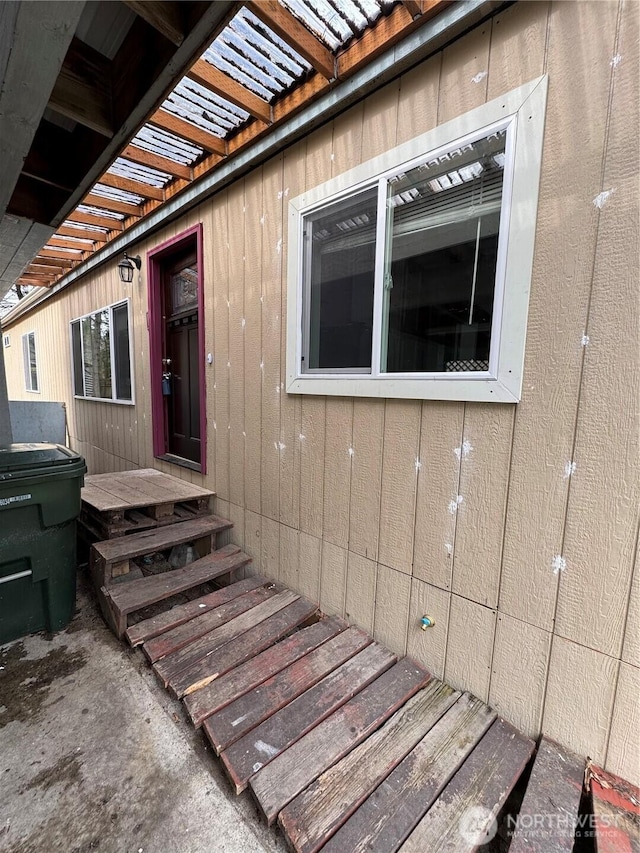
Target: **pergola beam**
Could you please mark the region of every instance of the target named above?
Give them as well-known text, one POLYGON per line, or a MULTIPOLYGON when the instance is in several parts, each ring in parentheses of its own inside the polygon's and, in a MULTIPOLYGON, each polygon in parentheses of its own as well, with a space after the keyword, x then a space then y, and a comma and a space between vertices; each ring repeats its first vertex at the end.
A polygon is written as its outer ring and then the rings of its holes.
MULTIPOLYGON (((59 235, 62 237, 76 237, 81 239, 88 240, 101 244, 108 242, 108 234, 92 230, 79 228, 73 228, 62 224, 57 230, 54 236, 55 238, 59 235)), ((69 220, 73 222, 77 220, 69 220)))
POLYGON ((177 46, 181 45, 185 38, 184 25, 179 2, 162 2, 162 0, 145 0, 141 2, 137 0, 122 0, 128 7, 171 42, 177 46))
POLYGON ((94 193, 90 193, 83 199, 82 204, 129 216, 140 217, 141 213, 139 205, 135 205, 104 197, 94 193))
MULTIPOLYGON (((81 225, 92 225, 114 231, 120 231, 124 230, 124 225, 123 220, 99 216, 95 214, 79 211, 74 211, 67 216, 67 221, 76 222, 81 225)), ((58 232, 62 233, 60 228, 58 232)))
POLYGON ((259 119, 267 123, 271 123, 271 109, 268 103, 240 84, 231 77, 218 69, 205 60, 199 59, 188 72, 187 76, 210 91, 222 97, 259 119))
POLYGON ((330 50, 319 40, 283 6, 275 0, 250 0, 247 5, 251 12, 278 35, 294 48, 319 73, 327 79, 335 78, 335 62, 334 57, 330 50))
POLYGON ((422 5, 421 0, 402 0, 402 3, 410 14, 414 19, 422 14, 422 5))
POLYGON ((162 189, 137 180, 128 178, 108 172, 107 172, 99 179, 98 183, 120 190, 133 193, 148 199, 152 199, 160 201, 164 201, 164 193, 162 189))
POLYGON ((49 257, 44 257, 40 254, 34 258, 31 266, 48 267, 55 267, 61 269, 71 269, 76 259, 61 259, 49 257))
POLYGON ((56 112, 69 118, 109 138, 114 135, 112 94, 111 85, 111 62, 101 54, 79 39, 74 37, 50 97, 48 106, 56 112))
POLYGON ((190 167, 149 151, 130 144, 121 152, 120 156, 133 162, 186 180, 192 180, 192 172, 190 167))
POLYGON ((148 119, 148 123, 157 126, 201 147, 211 153, 226 156, 227 146, 224 140, 170 113, 163 109, 159 109, 148 119))
POLYGON ((95 247, 93 240, 84 240, 82 239, 75 241, 54 235, 49 240, 45 248, 50 247, 68 248, 84 252, 90 252, 94 251, 95 247))

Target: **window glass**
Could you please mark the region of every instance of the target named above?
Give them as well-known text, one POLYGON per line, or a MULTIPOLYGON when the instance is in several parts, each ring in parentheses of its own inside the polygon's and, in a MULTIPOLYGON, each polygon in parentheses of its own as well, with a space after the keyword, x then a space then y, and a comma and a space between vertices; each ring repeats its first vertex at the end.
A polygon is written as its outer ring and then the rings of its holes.
POLYGON ((132 401, 132 380, 130 358, 129 307, 127 301, 103 309, 71 322, 72 378, 75 395, 81 397, 128 402, 132 401))
POLYGON ((459 148, 395 176, 387 184, 387 219, 381 342, 381 371, 390 373, 488 371, 505 151, 505 132, 501 131, 459 148))
POLYGON ((36 354, 35 332, 30 332, 22 336, 23 350, 23 361, 26 390, 35 392, 39 391, 36 354))
POLYGON ((128 318, 128 305, 124 303, 113 308, 113 330, 116 394, 117 398, 123 400, 131 400, 131 375, 128 318))
POLYGON ((370 371, 372 340, 374 291, 375 245, 377 189, 373 188, 355 196, 339 201, 305 217, 304 224, 304 266, 307 285, 304 296, 305 332, 303 339, 303 370, 334 369, 370 371))

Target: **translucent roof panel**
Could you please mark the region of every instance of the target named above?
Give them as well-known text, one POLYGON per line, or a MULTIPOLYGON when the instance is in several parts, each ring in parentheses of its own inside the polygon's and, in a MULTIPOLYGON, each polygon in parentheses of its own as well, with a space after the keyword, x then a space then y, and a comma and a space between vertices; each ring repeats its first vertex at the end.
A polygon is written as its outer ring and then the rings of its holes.
POLYGON ((142 196, 98 183, 92 188, 92 193, 107 199, 111 199, 133 205, 140 205, 144 200, 142 196))
POLYGON ((246 8, 242 8, 203 54, 203 58, 260 97, 270 102, 289 89, 310 71, 311 67, 297 52, 262 23, 246 8))
POLYGON ((343 47, 354 37, 360 36, 365 29, 373 24, 383 13, 387 13, 394 5, 394 0, 278 0, 283 5, 331 50, 335 51, 343 47))
POLYGON ((104 217, 120 221, 124 220, 124 214, 118 213, 107 209, 99 208, 82 204, 77 206, 76 211, 79 213, 85 213, 96 216, 104 217))
POLYGON ((203 149, 199 146, 160 128, 144 125, 132 141, 133 145, 150 152, 170 159, 177 163, 190 166, 203 153, 203 149))
POLYGON ((173 177, 168 173, 135 163, 123 157, 118 157, 109 169, 108 172, 114 175, 142 182, 154 187, 161 188, 173 177))
POLYGON ((247 112, 218 96, 199 84, 187 78, 183 78, 162 105, 162 109, 192 123, 198 127, 219 137, 223 137, 246 121, 249 116, 247 112))

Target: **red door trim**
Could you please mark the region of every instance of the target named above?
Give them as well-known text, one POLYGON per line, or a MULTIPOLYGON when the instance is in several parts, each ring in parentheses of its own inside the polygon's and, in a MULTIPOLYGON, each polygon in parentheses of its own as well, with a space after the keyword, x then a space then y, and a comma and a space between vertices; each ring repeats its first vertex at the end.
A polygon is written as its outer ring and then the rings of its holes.
POLYGON ((204 282, 203 226, 199 223, 151 250, 147 254, 147 266, 149 321, 151 399, 153 448, 154 458, 164 455, 168 450, 161 382, 162 375, 162 262, 196 237, 196 250, 198 273, 198 325, 200 424, 200 466, 202 475, 206 473, 206 447, 207 443, 206 420, 206 380, 204 367, 205 361, 204 282))

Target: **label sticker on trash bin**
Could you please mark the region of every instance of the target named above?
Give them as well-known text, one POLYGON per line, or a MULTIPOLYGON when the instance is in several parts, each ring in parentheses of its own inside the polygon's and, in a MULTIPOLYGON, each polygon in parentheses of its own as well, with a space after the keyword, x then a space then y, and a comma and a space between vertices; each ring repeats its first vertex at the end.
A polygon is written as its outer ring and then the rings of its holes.
POLYGON ((0 506, 5 506, 10 504, 15 503, 26 501, 32 498, 32 494, 25 494, 23 495, 13 496, 6 498, 0 498, 0 506))

